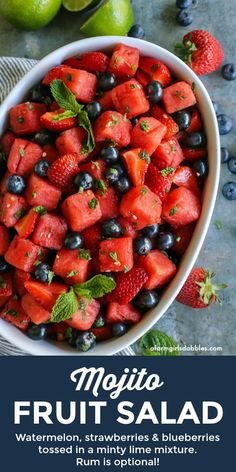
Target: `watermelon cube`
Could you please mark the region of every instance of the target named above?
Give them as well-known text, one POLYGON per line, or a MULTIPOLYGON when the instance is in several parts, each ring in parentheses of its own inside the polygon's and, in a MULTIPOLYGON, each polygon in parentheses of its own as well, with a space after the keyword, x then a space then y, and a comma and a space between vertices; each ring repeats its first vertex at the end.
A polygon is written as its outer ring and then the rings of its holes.
POLYGON ((84 142, 86 138, 86 131, 81 127, 77 127, 65 131, 60 134, 56 141, 56 147, 60 155, 71 154, 76 154, 78 157, 78 163, 85 160, 88 154, 85 150, 83 150, 84 146, 84 142))
POLYGON ((42 82, 46 85, 50 85, 51 81, 55 79, 61 79, 70 90, 75 96, 77 100, 83 103, 88 103, 92 101, 96 93, 97 79, 95 75, 86 71, 72 68, 68 66, 63 65, 63 66, 56 67, 49 71, 42 82))
POLYGON ((22 307, 25 312, 28 316, 32 322, 38 325, 44 323, 45 323, 50 320, 51 314, 50 312, 46 310, 28 293, 22 297, 22 307))
POLYGON ((32 172, 37 161, 41 159, 42 153, 42 148, 37 144, 31 142, 24 139, 15 139, 10 151, 9 157, 7 163, 8 170, 12 173, 17 173, 15 174, 27 176, 32 172))
POLYGON ((141 115, 145 113, 150 109, 150 105, 146 97, 143 89, 141 85, 134 78, 116 87, 112 91, 112 97, 113 103, 118 112, 130 119, 136 116, 141 115))
POLYGON ((176 168, 184 159, 183 151, 182 150, 177 139, 173 136, 170 140, 164 141, 159 145, 155 151, 152 156, 152 162, 161 170, 167 167, 172 167, 176 168))
POLYGON ((15 139, 15 137, 13 133, 9 131, 4 134, 1 139, 1 143, 3 152, 8 158, 10 151, 10 150, 15 139))
POLYGON ((42 283, 32 279, 25 282, 25 289, 42 307, 48 311, 51 311, 58 297, 62 294, 67 292, 68 288, 65 284, 58 282, 51 282, 51 284, 42 283))
POLYGON ((24 331, 26 330, 29 324, 30 320, 29 316, 27 315, 22 306, 20 300, 15 298, 15 297, 10 298, 7 303, 4 307, 0 314, 0 317, 4 319, 14 325, 21 330, 24 331))
POLYGON ((0 307, 4 305, 8 300, 12 294, 13 293, 12 288, 12 277, 10 273, 2 273, 4 274, 0 274, 0 307))
POLYGON ((89 330, 92 326, 98 314, 100 309, 100 304, 95 300, 89 303, 87 299, 83 299, 78 297, 79 307, 78 311, 73 315, 72 315, 71 319, 66 321, 68 325, 78 330, 83 331, 89 330))
POLYGON ((25 102, 27 103, 22 103, 17 105, 10 110, 9 115, 10 121, 10 125, 15 135, 19 136, 36 133, 41 129, 40 118, 47 110, 45 104, 39 103, 25 102))
POLYGON ((175 228, 187 225, 199 219, 201 212, 201 204, 200 200, 192 191, 187 188, 183 187, 179 187, 179 188, 172 190, 167 196, 163 204, 162 214, 162 218, 175 228))
POLYGON ((7 188, 6 185, 8 178, 11 174, 9 171, 6 171, 4 175, 3 174, 3 178, 1 175, 0 191, 1 196, 2 195, 7 192, 7 188))
POLYGON ((20 236, 15 236, 10 245, 5 255, 6 261, 13 266, 26 272, 33 272, 35 268, 36 261, 42 260, 46 255, 47 251, 38 246, 29 240, 18 237, 20 236))
POLYGON ((111 141, 115 142, 120 147, 125 147, 129 145, 131 137, 131 132, 132 126, 129 120, 128 120, 121 114, 115 111, 106 111, 100 115, 95 122, 94 127, 94 135, 96 142, 111 141))
POLYGON ((112 336, 113 338, 111 327, 112 326, 106 325, 101 327, 91 329, 92 333, 96 336, 96 341, 103 341, 111 338, 112 336))
POLYGON ((171 75, 170 71, 166 65, 162 62, 154 58, 150 57, 142 56, 141 58, 140 56, 140 61, 139 66, 142 72, 146 74, 148 77, 148 82, 152 81, 150 80, 155 80, 161 83, 163 87, 165 87, 170 83, 171 79, 171 75))
POLYGON ((150 190, 147 186, 143 185, 144 186, 138 186, 128 191, 123 197, 121 201, 120 208, 120 212, 122 216, 126 218, 132 223, 135 228, 139 230, 149 225, 160 223, 162 205, 160 200, 158 196, 150 190))
POLYGON ((67 224, 64 218, 49 213, 40 217, 37 224, 36 228, 34 231, 32 238, 33 243, 50 249, 58 250, 62 248, 66 234, 67 230, 67 224))
POLYGON ((163 90, 163 98, 162 98, 164 106, 167 112, 171 114, 189 107, 196 104, 196 98, 192 90, 192 86, 183 81, 181 81, 171 85, 163 90))
POLYGON ((28 206, 26 201, 24 197, 11 194, 12 193, 5 193, 2 204, 2 221, 6 227, 13 227, 17 222, 27 211, 28 206))
POLYGON ((98 191, 94 193, 99 203, 102 215, 101 220, 103 220, 117 217, 119 213, 119 207, 118 198, 114 188, 110 187, 108 187, 105 192, 98 191))
POLYGON ((133 268, 133 256, 132 237, 125 237, 123 238, 118 238, 111 240, 105 240, 100 243, 99 252, 99 263, 101 272, 119 272, 133 268))
POLYGON ((30 206, 42 206, 46 208, 46 210, 50 211, 56 209, 58 205, 61 195, 61 191, 49 181, 45 179, 40 177, 34 173, 28 178, 27 188, 25 194, 26 199, 30 206))
POLYGON ((110 324, 122 323, 129 324, 134 324, 139 322, 141 318, 141 314, 135 309, 131 303, 130 303, 126 305, 121 305, 117 303, 113 302, 112 302, 108 304, 106 315, 106 322, 110 324))
POLYGON ((143 117, 145 118, 140 118, 138 122, 134 127, 131 134, 131 146, 135 148, 141 148, 146 151, 150 155, 152 155, 158 146, 161 142, 166 133, 167 129, 165 125, 164 125, 159 121, 154 118, 150 117, 143 117))
POLYGON ((160 287, 164 285, 171 280, 174 276, 176 272, 176 266, 168 257, 158 250, 152 250, 145 256, 140 256, 138 260, 138 267, 144 269, 148 275, 148 279, 144 286, 144 288, 152 290, 160 287))
POLYGON ((53 269, 54 273, 59 276, 63 278, 68 284, 72 285, 77 283, 81 283, 85 281, 89 278, 90 260, 90 256, 89 252, 85 252, 77 249, 73 250, 70 250, 62 248, 57 254, 54 262, 53 269))
POLYGON ((143 152, 141 148, 136 149, 130 149, 127 151, 122 153, 122 159, 124 163, 131 181, 134 186, 138 186, 144 184, 145 176, 148 168, 148 164, 150 161, 149 155, 145 152, 143 152))
POLYGON ((140 53, 138 48, 134 48, 123 44, 118 44, 115 49, 113 53, 109 64, 108 71, 114 74, 121 81, 127 80, 129 78, 134 76, 138 68, 139 63, 139 59, 140 53))
POLYGON ((104 92, 104 93, 101 98, 98 98, 97 101, 101 104, 103 111, 105 111, 110 110, 114 108, 114 106, 112 98, 112 90, 111 90, 104 92))
POLYGON ((98 223, 88 228, 83 231, 84 244, 86 248, 88 248, 92 254, 96 253, 96 251, 97 251, 102 238, 101 231, 101 227, 98 223))
POLYGON ((7 250, 9 246, 10 243, 9 238, 8 230, 5 226, 1 225, 0 226, 0 256, 3 256, 7 250))
POLYGON ((127 236, 131 237, 133 239, 137 237, 138 235, 138 234, 131 222, 126 218, 119 216, 117 219, 117 220, 120 224, 122 229, 122 234, 124 237, 127 236))
POLYGON ((87 228, 91 226, 101 219, 102 215, 100 205, 97 199, 92 191, 88 190, 83 192, 72 195, 66 199, 64 201, 62 205, 62 212, 66 219, 71 230, 76 231, 82 231, 87 228))
POLYGON ((47 144, 43 146, 42 160, 43 159, 44 159, 48 161, 51 164, 57 160, 60 157, 57 150, 55 146, 51 144, 47 144))
POLYGON ((25 283, 31 278, 30 273, 24 271, 16 268, 14 271, 13 280, 15 289, 17 294, 22 297, 27 291, 26 292, 25 283))
POLYGON ((99 180, 103 179, 105 168, 106 170, 106 165, 103 159, 97 159, 89 162, 83 163, 80 166, 80 171, 85 171, 90 173, 94 178, 94 179, 99 180))

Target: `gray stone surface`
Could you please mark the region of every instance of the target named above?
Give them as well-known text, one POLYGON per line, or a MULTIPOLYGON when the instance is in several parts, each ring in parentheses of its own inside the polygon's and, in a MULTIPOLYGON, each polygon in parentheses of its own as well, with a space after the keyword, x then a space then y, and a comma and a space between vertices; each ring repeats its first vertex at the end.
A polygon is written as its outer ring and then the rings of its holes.
MULTIPOLYGON (((223 306, 215 305, 206 310, 191 310, 175 302, 159 323, 158 328, 174 336, 176 340, 182 343, 205 346, 209 348, 216 346, 222 346, 222 352, 209 351, 208 355, 236 355, 236 293, 235 288, 236 276, 236 202, 229 202, 224 199, 221 192, 222 184, 231 180, 236 182, 236 178, 228 171, 227 166, 222 165, 221 182, 216 206, 211 226, 197 264, 213 269, 217 275, 217 280, 227 283, 228 287, 222 296, 223 306), (217 230, 213 221, 220 219, 222 223, 222 230, 217 230)), ((144 26, 146 33, 146 39, 173 51, 173 44, 187 31, 200 28, 210 30, 221 42, 225 51, 225 62, 236 62, 236 43, 235 20, 236 0, 225 1, 215 0, 199 1, 199 5, 194 11, 194 23, 187 28, 180 27, 175 20, 176 9, 174 0, 134 0, 135 20, 144 26)), ((36 32, 24 32, 17 30, 0 17, 0 55, 24 56, 39 59, 51 51, 67 43, 78 39, 82 37, 79 30, 81 19, 79 15, 69 13, 62 9, 58 16, 48 27, 36 32)), ((236 128, 236 82, 227 82, 222 79, 219 70, 208 77, 204 77, 203 81, 213 99, 219 102, 221 109, 232 117, 236 128)), ((236 144, 234 130, 231 134, 222 138, 222 145, 229 147, 232 155, 236 154, 236 144)), ((206 352, 196 352, 190 355, 205 355, 206 352)))

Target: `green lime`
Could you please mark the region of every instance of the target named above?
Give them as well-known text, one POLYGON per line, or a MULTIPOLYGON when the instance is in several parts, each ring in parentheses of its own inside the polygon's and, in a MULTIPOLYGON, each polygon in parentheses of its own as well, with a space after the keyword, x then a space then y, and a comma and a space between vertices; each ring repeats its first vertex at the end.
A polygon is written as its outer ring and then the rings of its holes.
POLYGON ((133 10, 131 5, 130 0, 106 0, 85 22, 81 27, 83 33, 88 36, 120 35, 125 35, 130 29, 133 23, 133 10))
POLYGON ((69 11, 72 12, 78 12, 92 8, 96 6, 101 0, 63 0, 62 2, 64 7, 69 11))
POLYGON ((62 0, 6 0, 0 0, 0 13, 10 22, 21 29, 32 30, 40 28, 48 24, 52 20, 59 10, 61 6, 62 0))

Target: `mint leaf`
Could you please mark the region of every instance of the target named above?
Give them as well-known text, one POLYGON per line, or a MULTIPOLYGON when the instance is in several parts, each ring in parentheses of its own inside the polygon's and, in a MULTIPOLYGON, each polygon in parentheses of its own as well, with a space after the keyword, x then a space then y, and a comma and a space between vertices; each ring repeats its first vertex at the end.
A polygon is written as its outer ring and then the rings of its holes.
POLYGON ((143 356, 179 356, 179 350, 177 344, 174 339, 165 333, 154 329, 149 331, 142 337, 140 341, 140 345, 143 350, 143 356))
POLYGON ((54 273, 53 271, 49 270, 48 275, 48 285, 50 285, 51 284, 55 274, 54 273))
POLYGON ((47 212, 46 208, 43 206, 36 206, 35 208, 34 206, 34 211, 41 216, 45 215, 47 212))
POLYGON ((65 119, 73 117, 76 117, 77 115, 77 113, 70 110, 66 110, 63 112, 53 116, 52 121, 53 121, 57 122, 62 120, 65 119))
POLYGON ((83 111, 80 112, 78 116, 78 122, 79 126, 83 127, 87 132, 87 140, 85 144, 87 148, 88 146, 89 151, 91 151, 94 149, 95 145, 95 141, 94 137, 91 123, 87 112, 83 110, 83 111))
POLYGON ((80 113, 84 106, 78 103, 74 95, 70 90, 64 83, 63 81, 59 79, 54 79, 56 80, 53 80, 50 86, 51 92, 58 105, 65 110, 69 110, 76 114, 75 115, 75 116, 80 113))
POLYGON ((100 298, 114 290, 116 286, 116 284, 114 280, 108 276, 99 274, 93 277, 89 280, 88 281, 74 286, 74 290, 76 294, 84 298, 86 298, 90 300, 94 298, 100 298))
POLYGON ((50 321, 56 323, 70 319, 74 313, 78 310, 78 301, 74 291, 72 287, 71 287, 70 291, 66 293, 61 294, 58 298, 53 308, 50 321))

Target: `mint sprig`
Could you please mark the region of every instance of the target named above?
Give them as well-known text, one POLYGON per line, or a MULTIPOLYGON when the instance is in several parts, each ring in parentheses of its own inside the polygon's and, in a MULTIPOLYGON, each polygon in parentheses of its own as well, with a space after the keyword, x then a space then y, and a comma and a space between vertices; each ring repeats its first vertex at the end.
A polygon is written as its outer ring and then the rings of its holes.
POLYGON ((88 148, 90 150, 94 149, 95 145, 95 142, 92 128, 90 120, 87 112, 83 110, 83 111, 80 112, 78 116, 78 122, 79 126, 83 127, 87 132, 87 140, 85 143, 85 144, 88 148))
POLYGON ((143 356, 179 356, 179 350, 177 344, 174 339, 170 336, 163 332, 158 330, 152 329, 145 334, 141 339, 139 344, 143 351, 143 356))
POLYGON ((56 323, 70 319, 73 314, 77 311, 79 306, 77 297, 73 289, 73 287, 71 287, 70 291, 66 293, 61 294, 58 298, 53 308, 50 321, 56 323))

